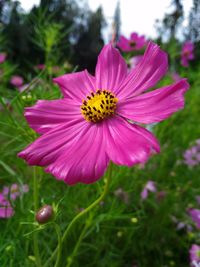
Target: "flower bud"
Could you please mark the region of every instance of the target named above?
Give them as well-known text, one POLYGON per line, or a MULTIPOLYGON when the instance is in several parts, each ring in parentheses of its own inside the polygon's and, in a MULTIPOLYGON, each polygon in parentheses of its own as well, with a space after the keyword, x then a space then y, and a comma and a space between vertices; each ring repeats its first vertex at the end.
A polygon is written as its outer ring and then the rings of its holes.
POLYGON ((44 205, 44 206, 40 208, 38 212, 37 212, 35 217, 36 221, 40 224, 44 224, 50 221, 52 218, 54 214, 53 208, 49 205, 44 205))
POLYGON ((138 221, 139 220, 135 217, 131 218, 131 220, 132 223, 137 223, 138 221))
POLYGON ((123 236, 123 232, 122 231, 118 231, 117 233, 117 237, 120 238, 123 236))

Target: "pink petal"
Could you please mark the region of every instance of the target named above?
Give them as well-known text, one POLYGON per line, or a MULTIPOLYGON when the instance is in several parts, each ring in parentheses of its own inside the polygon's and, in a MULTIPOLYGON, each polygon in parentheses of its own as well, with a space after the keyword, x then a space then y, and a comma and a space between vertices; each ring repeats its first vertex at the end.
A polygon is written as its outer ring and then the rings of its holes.
POLYGON ((131 41, 135 41, 136 42, 137 41, 139 37, 137 33, 133 32, 134 33, 131 33, 130 39, 131 41))
POLYGON ((141 193, 141 197, 144 201, 148 196, 148 191, 145 187, 141 193))
POLYGON ((114 92, 117 90, 125 78, 127 74, 127 65, 117 49, 113 48, 111 44, 107 44, 109 45, 104 46, 98 58, 98 60, 95 73, 96 81, 96 88, 99 89, 110 90, 114 92))
POLYGON ((0 53, 0 64, 4 62, 6 60, 7 54, 5 53, 0 53))
POLYGON ((20 196, 20 192, 15 192, 17 193, 11 193, 10 198, 10 199, 15 200, 20 196))
POLYGON ((106 150, 109 157, 114 163, 120 165, 133 166, 134 164, 146 162, 149 157, 153 151, 159 152, 159 146, 158 142, 154 136, 150 132, 143 128, 139 126, 131 124, 119 117, 115 117, 106 121, 105 120, 104 129, 104 135, 105 133, 107 143, 106 150))
POLYGON ((153 43, 149 42, 147 48, 143 57, 139 64, 130 72, 126 78, 121 86, 120 85, 116 91, 116 92, 117 93, 119 98, 129 98, 139 94, 152 87, 163 77, 167 70, 168 64, 167 58, 167 54, 163 51, 161 50, 159 46, 153 43))
POLYGON ((25 193, 29 192, 29 185, 28 184, 24 184, 22 187, 22 192, 25 193))
POLYGON ((136 45, 136 49, 138 49, 138 50, 142 48, 143 48, 144 45, 146 45, 146 41, 144 36, 143 36, 139 37, 139 38, 136 45))
POLYGON ((109 162, 109 160, 105 152, 105 138, 103 134, 103 129, 101 123, 96 124, 90 124, 90 126, 81 138, 74 140, 69 148, 53 163, 45 170, 51 173, 59 179, 65 182, 70 185, 80 182, 88 184, 94 182, 103 176, 109 162))
POLYGON ((8 218, 13 216, 14 215, 14 211, 12 207, 8 206, 10 207, 0 207, 0 218, 8 218))
POLYGON ((46 166, 53 163, 60 155, 62 155, 66 148, 76 141, 84 134, 84 130, 89 123, 82 119, 82 121, 72 121, 58 126, 54 129, 49 131, 45 134, 40 137, 26 148, 17 155, 25 160, 30 164, 28 165, 33 165, 46 166))
POLYGON ((4 185, 3 190, 2 192, 3 196, 7 196, 9 194, 10 190, 10 188, 6 186, 5 187, 4 185))
POLYGON ((125 52, 129 52, 133 50, 134 49, 130 46, 129 41, 127 38, 122 35, 121 35, 117 44, 117 48, 118 46, 121 50, 125 52))
POLYGON ((80 104, 75 103, 71 100, 67 99, 60 99, 58 100, 39 100, 34 106, 26 108, 25 111, 25 116, 31 128, 33 129, 40 134, 43 134, 63 123, 64 123, 82 118, 81 110, 80 108, 80 104))
POLYGON ((137 122, 150 124, 150 123, 162 121, 178 110, 184 107, 184 94, 190 86, 185 79, 183 79, 171 85, 140 95, 128 100, 123 100, 118 103, 117 110, 117 114, 137 122))
POLYGON ((150 180, 150 181, 147 182, 146 186, 147 190, 151 191, 152 192, 156 192, 157 190, 155 183, 156 182, 154 182, 150 180))
POLYGON ((81 103, 83 99, 93 91, 95 91, 95 78, 86 71, 88 70, 86 70, 79 72, 70 74, 66 74, 59 77, 53 79, 53 81, 59 85, 61 89, 64 96, 64 97, 72 99, 77 102, 81 103))
POLYGON ((181 60, 181 65, 185 67, 188 67, 189 65, 188 59, 186 57, 182 57, 181 60))

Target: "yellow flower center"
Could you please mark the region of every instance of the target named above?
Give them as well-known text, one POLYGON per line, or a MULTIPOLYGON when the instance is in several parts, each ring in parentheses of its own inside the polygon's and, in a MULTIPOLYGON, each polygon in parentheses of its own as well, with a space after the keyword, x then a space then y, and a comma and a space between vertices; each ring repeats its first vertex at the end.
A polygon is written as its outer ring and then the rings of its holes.
POLYGON ((110 116, 114 114, 116 108, 116 104, 118 101, 114 94, 106 90, 100 91, 102 90, 98 90, 94 93, 93 91, 88 97, 87 95, 87 100, 83 100, 83 105, 81 105, 81 112, 86 120, 92 122, 98 122, 104 119, 105 118, 110 116))

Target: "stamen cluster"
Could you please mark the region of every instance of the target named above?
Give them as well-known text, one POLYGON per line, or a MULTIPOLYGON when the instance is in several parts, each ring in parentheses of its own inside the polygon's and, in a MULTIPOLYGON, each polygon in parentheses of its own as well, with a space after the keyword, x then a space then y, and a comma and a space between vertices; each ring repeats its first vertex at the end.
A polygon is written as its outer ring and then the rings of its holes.
POLYGON ((136 43, 136 42, 131 40, 130 42, 129 40, 129 44, 131 47, 135 47, 136 43))
POLYGON ((107 90, 98 90, 94 93, 93 91, 88 97, 87 95, 87 100, 83 100, 83 104, 81 107, 81 112, 86 120, 92 122, 98 122, 104 119, 105 118, 110 116, 114 114, 116 108, 116 104, 118 100, 114 95, 114 94, 107 90))

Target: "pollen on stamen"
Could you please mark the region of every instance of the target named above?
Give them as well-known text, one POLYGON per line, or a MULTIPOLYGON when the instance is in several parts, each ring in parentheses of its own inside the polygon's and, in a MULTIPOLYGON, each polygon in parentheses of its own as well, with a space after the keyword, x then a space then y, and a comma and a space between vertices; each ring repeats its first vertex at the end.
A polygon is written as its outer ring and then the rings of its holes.
POLYGON ((83 104, 81 106, 81 112, 84 117, 87 121, 93 122, 97 122, 101 121, 105 118, 110 117, 108 116, 114 115, 116 107, 116 102, 117 104, 118 100, 113 93, 107 90, 98 90, 95 92, 91 92, 91 94, 85 97, 87 98, 83 100, 83 104))

